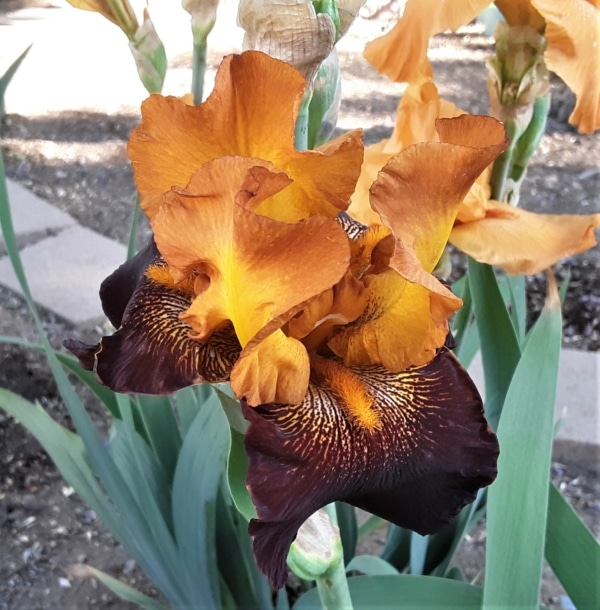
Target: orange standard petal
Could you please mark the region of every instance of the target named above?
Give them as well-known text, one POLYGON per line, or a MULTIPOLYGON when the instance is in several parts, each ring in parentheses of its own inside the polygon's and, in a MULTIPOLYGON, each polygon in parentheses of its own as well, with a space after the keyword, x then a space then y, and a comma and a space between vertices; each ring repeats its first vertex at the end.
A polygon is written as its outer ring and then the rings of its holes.
MULTIPOLYGON (((363 366, 367 364, 381 364, 388 370, 394 372, 402 371, 411 366, 421 366, 431 361, 440 347, 444 344, 448 331, 447 320, 462 306, 462 301, 440 284, 438 292, 433 292, 422 285, 407 281, 391 269, 378 275, 369 276, 364 280, 367 287, 367 304, 364 314, 354 323, 343 328, 327 343, 333 352, 344 359, 344 364, 348 366, 363 366)), ((437 281, 432 275, 432 281, 437 281)))
POLYGON ((336 284, 346 274, 350 257, 348 240, 344 231, 334 219, 316 216, 295 224, 286 223, 257 214, 251 209, 268 198, 290 188, 288 177, 272 168, 260 166, 261 160, 238 157, 224 157, 205 164, 192 178, 187 188, 170 190, 152 222, 156 243, 177 282, 189 277, 194 279, 195 299, 181 319, 191 327, 193 338, 203 342, 230 321, 244 350, 231 375, 232 388, 252 405, 273 402, 297 403, 302 400, 308 383, 309 365, 305 348, 296 340, 284 336, 279 329, 313 299, 336 284), (257 373, 278 370, 277 376, 257 373))
POLYGON ((596 242, 594 230, 600 226, 600 214, 586 215, 560 215, 538 214, 521 209, 502 202, 490 201, 490 206, 484 218, 470 222, 457 224, 451 233, 450 240, 452 244, 480 262, 496 265, 511 274, 535 274, 549 267, 562 258, 580 253, 594 246, 596 242))
POLYGON ((544 16, 546 23, 545 36, 548 42, 548 46, 544 56, 548 68, 562 78, 574 93, 577 99, 575 107, 569 119, 570 123, 578 126, 580 133, 591 133, 600 127, 600 5, 598 0, 565 0, 559 3, 553 0, 531 0, 532 5, 544 16))
POLYGON ((431 78, 432 69, 426 54, 430 38, 439 33, 449 29, 455 31, 462 25, 467 24, 492 2, 489 0, 408 0, 403 15, 391 31, 367 44, 364 54, 365 58, 380 72, 396 82, 416 83, 423 78, 431 78))
POLYGON ((419 142, 440 141, 435 124, 437 118, 452 118, 465 113, 452 103, 439 97, 437 88, 429 79, 407 87, 398 106, 395 126, 392 136, 377 143, 366 147, 360 175, 348 211, 355 219, 367 225, 381 222, 378 214, 372 208, 369 201, 369 190, 383 166, 395 155, 408 146, 419 142))
POLYGON ((205 102, 197 106, 189 106, 176 98, 153 95, 142 105, 142 122, 132 133, 128 148, 143 209, 151 219, 162 204, 162 195, 173 187, 185 187, 193 173, 208 161, 224 156, 246 156, 267 160, 292 178, 293 184, 282 194, 270 198, 258 212, 286 222, 294 222, 316 214, 333 217, 347 207, 358 177, 362 160, 362 135, 357 131, 348 133, 316 150, 299 152, 294 147, 294 125, 306 83, 295 69, 260 52, 249 51, 239 55, 228 56, 224 59, 217 73, 214 90, 205 102))
POLYGON ((461 301, 431 274, 444 250, 462 200, 476 179, 508 145, 503 126, 493 118, 464 115, 453 119, 442 119, 437 122, 440 142, 425 142, 408 147, 398 154, 383 168, 371 189, 371 203, 393 235, 383 238, 373 251, 374 275, 367 275, 365 282, 368 289, 366 310, 359 319, 338 332, 328 344, 349 365, 382 364, 391 371, 400 371, 409 366, 416 366, 429 362, 444 343, 448 330, 448 319, 461 306, 461 301))
POLYGON ((427 142, 414 145, 401 152, 384 167, 371 189, 372 206, 380 215, 384 224, 391 229, 395 239, 395 248, 389 264, 403 277, 411 281, 420 283, 437 291, 439 283, 430 275, 442 255, 462 201, 477 178, 509 145, 502 124, 490 117, 464 115, 451 119, 440 119, 436 123, 441 142, 427 142))

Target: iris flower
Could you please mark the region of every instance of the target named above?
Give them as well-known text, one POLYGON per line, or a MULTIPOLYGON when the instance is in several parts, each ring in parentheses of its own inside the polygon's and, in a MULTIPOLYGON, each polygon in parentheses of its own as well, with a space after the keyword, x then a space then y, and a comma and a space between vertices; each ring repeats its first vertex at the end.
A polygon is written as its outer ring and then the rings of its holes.
POLYGON ((76 8, 93 12, 97 12, 116 25, 127 35, 128 39, 133 40, 139 25, 137 18, 130 4, 129 0, 119 0, 115 1, 105 0, 67 0, 70 4, 76 8))
POLYGON ((294 150, 294 124, 306 82, 294 68, 257 51, 224 59, 212 94, 201 106, 187 106, 175 98, 152 96, 143 104, 141 124, 133 131, 128 147, 142 204, 154 231, 156 241, 104 281, 100 292, 106 312, 118 331, 93 346, 70 341, 66 345, 107 385, 118 392, 168 393, 195 383, 229 381, 250 424, 244 438, 249 461, 247 485, 258 515, 249 525, 256 561, 275 588, 287 580, 286 555, 300 525, 319 508, 339 499, 426 535, 438 530, 495 477, 498 444, 485 420, 480 397, 472 381, 447 347, 448 320, 462 302, 431 274, 443 250, 462 199, 474 180, 508 146, 502 126, 492 118, 466 116, 437 122, 439 140, 408 147, 386 164, 371 189, 371 201, 383 223, 370 229, 345 214, 360 171, 363 150, 360 133, 351 132, 312 152, 294 150))
MULTIPOLYGON (((549 267, 562 258, 583 252, 596 244, 595 229, 600 226, 600 215, 539 214, 490 199, 491 191, 489 184, 490 168, 486 170, 478 177, 460 206, 449 239, 450 243, 480 262, 496 265, 513 274, 535 274, 549 267)), ((381 168, 399 152, 417 142, 436 141, 439 137, 435 129, 437 119, 465 115, 455 105, 439 97, 437 89, 431 80, 424 79, 418 84, 409 85, 404 94, 398 108, 395 127, 391 137, 365 148, 364 161, 349 212, 357 220, 367 225, 382 222, 381 217, 369 203, 369 190, 381 168)))
MULTIPOLYGON (((498 0, 494 2, 510 26, 528 26, 543 34, 548 42, 544 57, 548 69, 561 77, 574 93, 577 99, 576 105, 569 119, 570 124, 578 125, 581 133, 590 133, 600 127, 600 8, 596 0, 498 0)), ((492 3, 487 0, 408 0, 403 16, 389 33, 370 42, 366 47, 365 56, 379 71, 397 82, 406 82, 416 84, 432 76, 432 69, 427 56, 427 47, 431 37, 448 29, 455 30, 468 23, 492 3)))

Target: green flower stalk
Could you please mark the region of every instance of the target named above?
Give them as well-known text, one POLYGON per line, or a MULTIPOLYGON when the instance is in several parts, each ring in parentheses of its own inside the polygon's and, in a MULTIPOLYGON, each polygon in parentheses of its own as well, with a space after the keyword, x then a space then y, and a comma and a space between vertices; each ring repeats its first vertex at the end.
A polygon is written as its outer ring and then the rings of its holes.
POLYGON ((504 123, 511 145, 494 164, 491 182, 493 199, 518 205, 520 183, 524 176, 528 162, 535 151, 544 132, 549 105, 549 73, 544 62, 544 54, 547 45, 545 38, 530 26, 511 26, 501 21, 495 29, 496 47, 496 56, 487 61, 488 77, 488 89, 492 114, 504 123))
POLYGON ((334 504, 316 512, 302 525, 288 555, 287 563, 291 570, 302 579, 310 581, 316 581, 323 610, 352 609, 352 603, 345 574, 343 559, 343 551, 334 504))
POLYGON ((203 98, 204 80, 206 67, 207 37, 212 30, 216 21, 216 13, 218 5, 218 0, 182 0, 182 6, 191 16, 191 25, 193 37, 193 61, 192 90, 195 104, 201 103, 203 98))

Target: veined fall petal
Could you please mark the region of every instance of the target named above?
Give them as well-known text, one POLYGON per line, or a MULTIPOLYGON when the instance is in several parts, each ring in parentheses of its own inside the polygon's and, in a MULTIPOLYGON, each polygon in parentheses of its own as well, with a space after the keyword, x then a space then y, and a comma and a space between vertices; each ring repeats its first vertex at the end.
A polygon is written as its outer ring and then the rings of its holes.
POLYGON ((360 132, 352 132, 334 140, 314 151, 297 151, 294 147, 294 125, 304 90, 304 80, 298 72, 285 63, 258 52, 246 52, 241 55, 225 57, 218 71, 214 90, 205 102, 197 106, 189 106, 174 97, 151 96, 142 106, 142 122, 132 133, 128 148, 143 209, 151 219, 162 203, 162 195, 174 186, 185 187, 193 173, 208 161, 222 156, 237 155, 259 158, 271 162, 294 181, 284 195, 271 197, 259 213, 288 222, 295 222, 317 213, 332 217, 346 208, 358 177, 362 160, 362 145, 360 132))
POLYGON ((191 327, 193 338, 203 342, 230 321, 244 350, 232 375, 232 388, 252 405, 267 402, 301 402, 308 380, 308 354, 300 343, 278 331, 312 299, 335 285, 348 269, 350 255, 347 237, 339 224, 333 219, 317 215, 299 223, 289 224, 255 213, 252 209, 264 199, 278 193, 289 181, 287 176, 258 165, 259 160, 236 157, 224 157, 207 163, 195 174, 186 189, 175 189, 165 195, 164 202, 151 222, 157 244, 176 281, 192 277, 194 284, 194 300, 181 319, 191 327), (270 375, 264 374, 267 362, 271 363, 270 375))
POLYGON ((356 392, 341 398, 341 383, 322 372, 318 365, 312 372, 308 393, 302 404, 292 408, 286 405, 265 405, 254 409, 245 407, 244 412, 250 423, 245 439, 249 462, 247 485, 258 513, 258 520, 251 521, 250 528, 257 563, 276 589, 284 585, 287 575, 285 561, 289 547, 302 523, 319 508, 337 500, 345 501, 422 534, 434 533, 449 521, 464 505, 473 499, 478 488, 489 484, 495 478, 498 444, 484 419, 481 400, 471 380, 451 354, 443 351, 427 366, 394 374, 378 366, 347 369, 348 375, 355 377, 357 386, 365 388, 373 403, 358 408, 371 410, 379 425, 368 428, 349 415, 356 392))
POLYGON ((150 279, 144 278, 133 293, 130 302, 125 311, 119 328, 113 335, 103 337, 97 345, 87 345, 77 341, 65 341, 65 346, 79 358, 83 367, 96 373, 101 382, 117 392, 156 394, 168 394, 197 383, 227 381, 233 366, 239 356, 241 348, 231 325, 224 327, 203 343, 190 339, 190 327, 181 321, 180 316, 191 305, 191 295, 167 287, 150 279))
POLYGON ((484 217, 470 222, 455 224, 450 237, 451 243, 478 261, 498 266, 511 274, 536 274, 548 268, 562 258, 574 255, 593 247, 596 243, 594 230, 600 226, 600 214, 586 215, 575 215, 561 214, 555 215, 534 213, 500 202, 490 201, 484 217))

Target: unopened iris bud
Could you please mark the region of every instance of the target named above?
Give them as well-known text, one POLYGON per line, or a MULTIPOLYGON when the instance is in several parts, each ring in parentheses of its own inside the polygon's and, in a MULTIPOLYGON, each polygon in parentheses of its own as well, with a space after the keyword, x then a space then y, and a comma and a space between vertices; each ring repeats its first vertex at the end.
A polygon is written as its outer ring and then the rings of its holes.
POLYGON ((341 37, 341 27, 340 16, 337 4, 337 0, 312 0, 313 5, 317 14, 325 14, 330 17, 335 27, 337 40, 341 37))
POLYGON ((271 56, 284 61, 297 69, 303 75, 310 86, 319 66, 330 53, 336 41, 336 28, 330 17, 324 14, 317 14, 311 1, 283 0, 240 0, 238 15, 238 23, 245 30, 244 49, 259 50, 271 56))
POLYGON ((316 580, 332 569, 338 566, 342 560, 343 552, 339 529, 332 521, 324 509, 320 509, 309 518, 301 527, 294 542, 291 546, 287 559, 288 567, 299 577, 306 580, 316 580))
POLYGON ((216 20, 216 14, 219 0, 182 0, 182 7, 191 15, 192 31, 195 42, 205 41, 207 36, 213 28, 216 20))
POLYGON ((238 14, 238 24, 245 30, 244 49, 259 50, 291 65, 303 74, 309 87, 320 65, 330 54, 336 42, 345 33, 357 14, 365 0, 240 0, 238 14))
POLYGON ((144 86, 149 93, 159 93, 162 89, 167 68, 167 60, 164 46, 159 37, 147 12, 145 11, 143 24, 138 28, 129 44, 136 63, 139 76, 144 86))
POLYGON ((488 88, 492 112, 499 120, 514 119, 523 115, 523 129, 530 122, 534 101, 545 95, 549 89, 549 73, 544 62, 544 52, 546 48, 546 39, 531 26, 510 26, 502 21, 495 29, 496 47, 496 57, 487 61, 488 75, 488 88))

